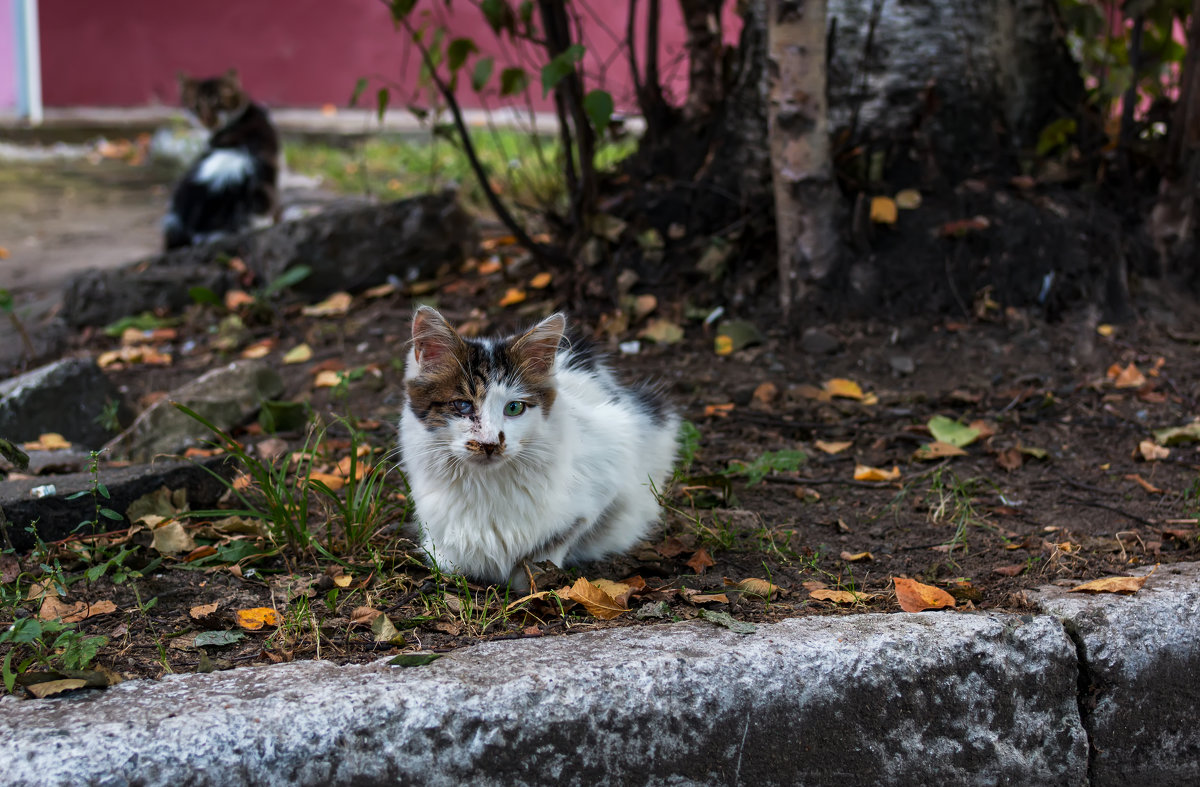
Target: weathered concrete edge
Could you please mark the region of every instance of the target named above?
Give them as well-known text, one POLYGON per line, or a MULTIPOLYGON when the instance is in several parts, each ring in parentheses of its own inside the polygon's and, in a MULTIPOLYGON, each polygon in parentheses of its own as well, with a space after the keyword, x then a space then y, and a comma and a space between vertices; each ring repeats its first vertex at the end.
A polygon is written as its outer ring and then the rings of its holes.
POLYGON ((1085 784, 1088 745, 1077 710, 1075 648, 1060 624, 1050 616, 873 614, 852 617, 791 619, 743 637, 706 623, 673 624, 529 641, 482 644, 453 654, 425 667, 405 669, 376 664, 344 667, 318 662, 130 682, 106 691, 40 702, 0 701, 8 733, 0 742, 0 762, 7 785, 100 784, 104 785, 381 784, 773 784, 792 783, 1085 784))

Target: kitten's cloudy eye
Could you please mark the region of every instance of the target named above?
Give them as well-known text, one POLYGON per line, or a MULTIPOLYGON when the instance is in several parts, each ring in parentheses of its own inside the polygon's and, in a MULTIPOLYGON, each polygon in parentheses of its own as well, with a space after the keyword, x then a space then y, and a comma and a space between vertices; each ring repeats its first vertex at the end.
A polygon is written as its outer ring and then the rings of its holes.
POLYGON ((518 401, 511 401, 506 404, 504 411, 505 415, 510 417, 514 417, 522 415, 526 408, 525 403, 518 401))
POLYGON ((464 400, 455 400, 450 403, 451 407, 459 414, 465 416, 472 414, 474 410, 474 406, 470 401, 464 400))

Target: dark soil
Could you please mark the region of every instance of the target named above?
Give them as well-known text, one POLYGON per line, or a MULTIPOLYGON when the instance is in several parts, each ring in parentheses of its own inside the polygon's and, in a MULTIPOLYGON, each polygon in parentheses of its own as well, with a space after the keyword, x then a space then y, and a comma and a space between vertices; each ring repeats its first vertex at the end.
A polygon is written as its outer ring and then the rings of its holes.
MULTIPOLYGON (((1086 314, 1052 324, 972 295, 973 317, 886 323, 867 321, 817 326, 838 343, 830 354, 806 353, 799 334, 759 320, 766 341, 724 357, 715 354, 713 332, 681 304, 661 296, 654 315, 685 326, 685 340, 666 346, 642 340, 640 353, 614 358, 627 377, 656 377, 700 435, 693 462, 664 493, 669 507, 660 532, 630 554, 602 563, 534 575, 540 590, 556 590, 580 578, 617 580, 638 576, 628 612, 608 621, 537 599, 506 612, 511 593, 432 574, 415 555, 400 523, 390 518, 369 545, 356 550, 331 542, 340 563, 314 550, 277 552, 266 537, 218 532, 208 518, 187 521, 200 545, 247 541, 256 555, 235 563, 170 557, 142 578, 81 577, 97 557, 140 543, 125 564, 144 567, 154 556, 148 532, 50 545, 46 555, 18 555, 23 574, 6 588, 24 591, 48 557, 57 557, 71 582, 65 602, 112 600, 118 611, 80 621, 80 631, 109 637, 96 661, 127 677, 310 658, 358 662, 406 650, 450 650, 482 640, 540 636, 697 617, 704 608, 747 620, 898 611, 892 577, 907 577, 948 589, 961 609, 1025 610, 1024 590, 1048 583, 1070 585, 1144 565, 1199 557, 1200 457, 1194 444, 1175 445, 1166 459, 1143 462, 1137 446, 1159 428, 1187 424, 1197 412, 1200 374, 1194 306, 1162 303, 1143 291, 1139 318, 1103 336, 1086 314), (913 459, 915 449, 931 440, 926 425, 937 414, 992 430, 965 449, 966 455, 930 462, 913 459), (273 607, 282 619, 225 647, 195 647, 198 632, 237 629, 237 610, 273 607), (767 471, 758 483, 734 469, 770 452, 799 449, 808 459, 796 471, 767 471), (868 395, 868 402, 819 396, 822 385, 832 378, 852 378, 868 395), (377 643, 361 607, 385 612, 404 639, 377 643), (1132 363, 1147 376, 1144 385, 1120 389, 1105 375, 1111 365, 1132 363), (808 595, 820 587, 869 593, 861 603, 839 606, 808 595), (856 464, 899 471, 896 481, 854 481, 856 464), (729 586, 753 577, 778 586, 768 600, 729 586), (666 618, 637 619, 656 602, 666 602, 666 618), (820 449, 818 443, 850 442, 837 454, 820 449)), ((376 452, 370 461, 391 462, 401 395, 401 364, 414 297, 398 292, 378 298, 358 297, 345 318, 312 318, 291 305, 253 329, 241 348, 266 337, 279 340, 269 355, 285 377, 288 399, 307 401, 329 429, 315 468, 328 472, 349 452, 348 430, 333 417, 353 415, 376 452), (314 367, 362 371, 341 388, 314 388, 314 367), (315 350, 311 362, 283 366, 282 353, 303 341, 315 350)), ((501 254, 507 269, 484 276, 476 265, 422 293, 455 321, 482 331, 513 329, 556 307, 550 288, 513 307, 497 307, 504 292, 539 273, 533 263, 501 254)), ((110 370, 138 407, 231 357, 211 349, 218 314, 196 308, 163 347, 176 355, 173 365, 110 370)), ((576 317, 609 349, 636 337, 644 322, 610 337, 603 329, 614 316, 599 309, 576 317)), ((91 330, 77 337, 79 348, 98 354, 117 342, 91 330)), ((252 426, 234 434, 249 450, 270 437, 252 426)), ((325 543, 327 513, 317 504, 310 526, 325 543)), ((36 615, 37 601, 6 605, 4 615, 36 615)), ((280 434, 294 451, 305 447, 305 433, 280 434)), ((391 473, 390 501, 404 488, 397 472, 391 473)))

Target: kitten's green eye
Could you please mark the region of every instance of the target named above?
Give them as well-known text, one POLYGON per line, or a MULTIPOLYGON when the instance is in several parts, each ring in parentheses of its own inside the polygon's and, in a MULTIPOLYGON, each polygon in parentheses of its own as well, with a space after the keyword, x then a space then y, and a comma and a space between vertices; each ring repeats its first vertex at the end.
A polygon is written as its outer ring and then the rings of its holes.
POLYGON ((464 400, 455 400, 450 402, 450 406, 459 414, 465 416, 471 415, 474 410, 474 406, 470 401, 464 400))
POLYGON ((505 415, 510 417, 514 417, 522 415, 526 408, 525 403, 518 401, 511 401, 506 404, 504 411, 505 415))

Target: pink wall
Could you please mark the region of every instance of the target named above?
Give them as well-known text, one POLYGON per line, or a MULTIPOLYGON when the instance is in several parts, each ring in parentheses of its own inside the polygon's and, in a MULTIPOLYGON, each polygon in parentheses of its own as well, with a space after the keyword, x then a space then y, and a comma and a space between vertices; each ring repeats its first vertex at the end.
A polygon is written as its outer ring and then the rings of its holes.
POLYGON ((0 0, 0 111, 11 111, 16 109, 18 98, 18 85, 16 41, 14 26, 15 20, 14 0, 0 0))
MULTIPOLYGON (((176 71, 209 76, 232 66, 239 68, 245 85, 257 99, 273 106, 345 105, 359 76, 385 77, 407 87, 392 90, 392 106, 406 104, 410 97, 400 93, 416 88, 417 52, 408 52, 403 32, 395 32, 387 10, 378 0, 191 0, 185 3, 160 0, 116 0, 87 4, 47 0, 40 4, 44 97, 46 106, 132 106, 177 103, 176 71)), ((631 107, 632 89, 627 63, 611 33, 623 32, 628 4, 614 0, 584 0, 575 4, 583 11, 588 49, 584 67, 614 94, 619 107, 631 107)), ((676 2, 663 2, 661 62, 673 93, 681 96, 686 87, 686 66, 681 55, 684 32, 676 2)), ((453 6, 458 15, 445 20, 455 36, 472 36, 486 53, 496 54, 495 78, 512 57, 496 53, 495 39, 476 9, 461 0, 453 6)), ((441 1, 422 0, 421 7, 445 15, 441 1)), ((480 103, 468 86, 460 92, 465 103, 476 107, 480 103)), ((727 23, 736 35, 737 19, 729 9, 727 23)), ((535 75, 538 63, 532 58, 522 64, 535 75)), ((542 109, 540 86, 534 86, 533 97, 542 109)), ((365 103, 372 106, 375 81, 365 103)), ((488 104, 499 105, 494 95, 488 104)))

